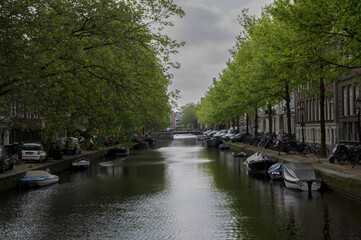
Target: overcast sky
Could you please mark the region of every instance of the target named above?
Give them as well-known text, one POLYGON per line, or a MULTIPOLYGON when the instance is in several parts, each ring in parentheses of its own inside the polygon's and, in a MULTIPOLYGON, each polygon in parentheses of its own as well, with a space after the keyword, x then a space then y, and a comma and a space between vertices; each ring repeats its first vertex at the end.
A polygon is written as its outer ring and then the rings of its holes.
POLYGON ((241 14, 242 9, 249 8, 249 14, 259 16, 264 6, 273 2, 273 0, 174 0, 174 2, 184 10, 186 16, 174 20, 174 25, 171 29, 167 29, 167 34, 178 41, 185 41, 187 44, 179 49, 179 54, 172 57, 173 60, 179 62, 181 65, 180 69, 170 71, 174 76, 173 82, 170 88, 172 90, 176 89, 180 90, 181 98, 178 102, 179 107, 191 102, 198 103, 211 85, 214 77, 218 78, 219 75, 226 66, 226 63, 230 56, 229 51, 235 44, 236 38, 241 33, 241 28, 236 17, 241 14))

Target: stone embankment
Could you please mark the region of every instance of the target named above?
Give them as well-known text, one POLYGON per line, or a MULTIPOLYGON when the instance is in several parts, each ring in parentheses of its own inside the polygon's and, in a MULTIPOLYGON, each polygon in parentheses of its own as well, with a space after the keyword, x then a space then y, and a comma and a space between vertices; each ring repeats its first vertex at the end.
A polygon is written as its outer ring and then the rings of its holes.
POLYGON ((15 165, 13 169, 5 171, 5 173, 0 174, 0 192, 6 190, 17 187, 19 183, 19 181, 25 174, 29 170, 42 170, 49 169, 51 173, 59 172, 67 169, 71 167, 72 162, 80 158, 86 158, 92 161, 103 157, 105 153, 100 151, 83 150, 81 154, 69 155, 64 155, 63 160, 48 160, 43 163, 26 163, 15 165))
POLYGON ((278 152, 245 144, 239 143, 228 143, 230 148, 234 151, 243 151, 249 154, 253 154, 254 152, 261 151, 279 162, 292 162, 297 161, 311 163, 313 166, 318 177, 320 177, 325 187, 329 188, 347 195, 351 197, 356 199, 361 200, 361 165, 356 165, 353 169, 351 164, 341 165, 337 163, 331 164, 328 159, 320 158, 314 156, 308 157, 303 157, 299 155, 295 155, 282 153, 278 156, 278 152))

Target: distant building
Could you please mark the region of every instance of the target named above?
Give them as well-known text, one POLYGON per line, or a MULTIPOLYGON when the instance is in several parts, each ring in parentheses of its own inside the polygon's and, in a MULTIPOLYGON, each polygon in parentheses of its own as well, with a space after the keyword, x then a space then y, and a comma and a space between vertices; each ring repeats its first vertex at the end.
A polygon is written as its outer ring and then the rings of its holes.
POLYGON ((183 125, 181 123, 181 118, 183 114, 183 112, 174 112, 171 114, 172 128, 174 129, 183 128, 183 125))

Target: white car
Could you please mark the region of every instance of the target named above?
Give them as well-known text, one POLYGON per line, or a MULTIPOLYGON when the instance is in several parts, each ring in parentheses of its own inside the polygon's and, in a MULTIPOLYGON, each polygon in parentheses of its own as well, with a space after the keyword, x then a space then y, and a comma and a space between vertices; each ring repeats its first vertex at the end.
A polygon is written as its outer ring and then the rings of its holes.
POLYGON ((31 161, 36 161, 41 162, 46 159, 46 153, 42 145, 37 143, 25 143, 24 145, 23 143, 22 154, 22 160, 26 162, 31 161))

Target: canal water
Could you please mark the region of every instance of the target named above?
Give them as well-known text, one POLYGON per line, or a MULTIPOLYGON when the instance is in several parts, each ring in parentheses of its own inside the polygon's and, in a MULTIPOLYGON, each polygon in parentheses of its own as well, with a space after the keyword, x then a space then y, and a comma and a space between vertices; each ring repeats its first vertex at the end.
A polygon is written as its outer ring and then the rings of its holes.
POLYGON ((0 239, 168 239, 278 239, 361 239, 361 203, 329 190, 309 193, 286 189, 282 181, 273 182, 268 179, 249 176, 240 159, 233 158, 230 151, 221 151, 211 148, 204 148, 193 138, 178 136, 175 140, 168 142, 157 142, 157 149, 134 152, 128 157, 110 158, 92 162, 92 167, 82 172, 66 171, 59 173, 60 180, 58 184, 36 189, 17 189, 0 194, 0 239))

